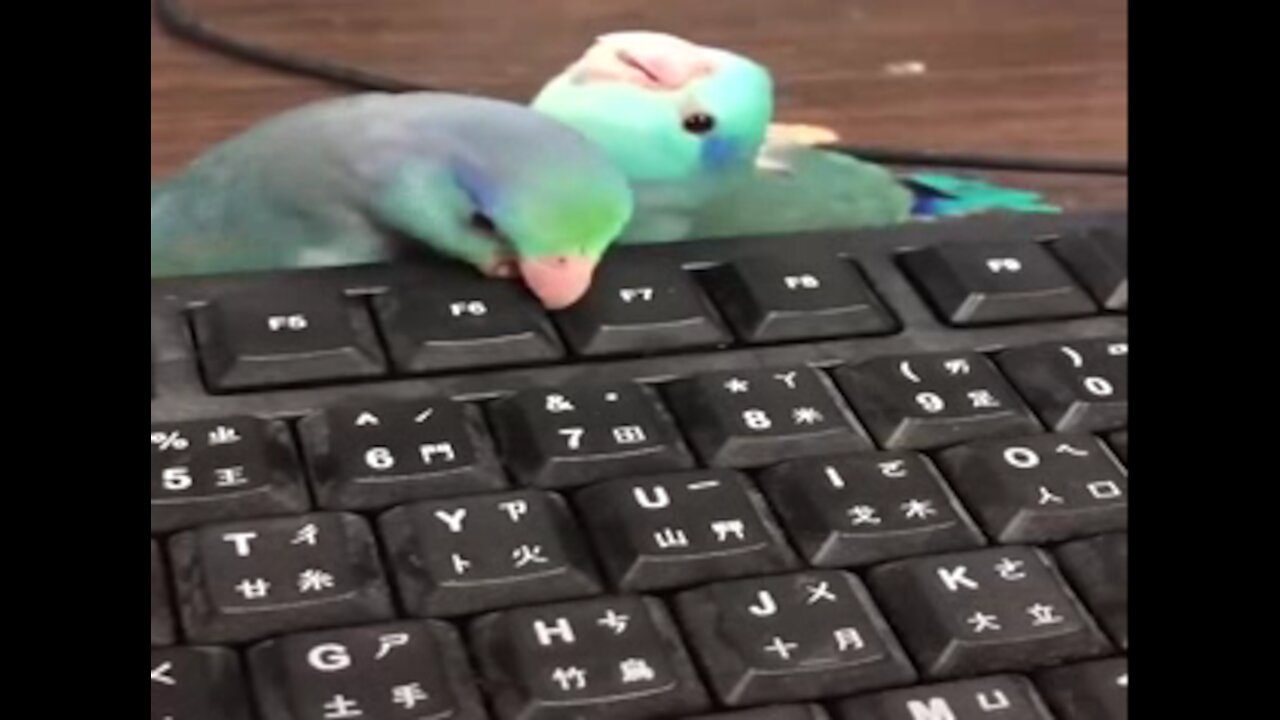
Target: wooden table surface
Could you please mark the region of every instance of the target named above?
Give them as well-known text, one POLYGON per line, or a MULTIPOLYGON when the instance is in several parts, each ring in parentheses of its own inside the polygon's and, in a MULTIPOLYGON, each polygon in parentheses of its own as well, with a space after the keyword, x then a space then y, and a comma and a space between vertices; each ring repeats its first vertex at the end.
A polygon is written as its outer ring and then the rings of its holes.
MULTIPOLYGON (((730 48, 759 59, 776 71, 781 87, 780 120, 831 126, 852 143, 948 151, 1118 159, 1128 153, 1128 9, 1126 0, 915 0, 906 3, 855 0, 185 0, 194 11, 219 28, 283 49, 328 56, 409 79, 523 101, 580 54, 598 33, 645 28, 673 32, 702 43, 730 48), (924 74, 893 71, 905 63, 923 65, 924 74)), ((153 180, 175 171, 211 144, 283 109, 340 92, 333 87, 244 65, 174 41, 160 31, 152 18, 151 167, 153 180)), ((1001 176, 996 179, 1048 191, 1055 201, 1072 208, 1114 207, 1127 201, 1127 181, 1073 176, 1001 176)))

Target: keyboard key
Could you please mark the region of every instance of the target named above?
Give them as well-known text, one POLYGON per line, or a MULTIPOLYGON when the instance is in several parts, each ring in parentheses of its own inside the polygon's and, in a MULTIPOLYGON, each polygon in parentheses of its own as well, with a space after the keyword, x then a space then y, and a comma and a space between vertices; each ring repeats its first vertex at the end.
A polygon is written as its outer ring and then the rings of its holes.
POLYGON ((460 636, 451 626, 433 623, 406 623, 299 635, 271 641, 251 650, 250 666, 264 720, 325 720, 337 718, 392 720, 420 720, 424 718, 455 718, 459 720, 483 720, 487 717, 460 636))
POLYGON ((594 540, 597 552, 616 585, 625 592, 655 592, 682 588, 698 583, 783 572, 799 568, 799 562, 758 491, 746 477, 732 472, 707 472, 604 483, 580 492, 575 501, 594 540))
POLYGON ((865 277, 855 265, 835 258, 818 259, 770 256, 757 256, 722 266, 704 274, 710 293, 743 340, 757 344, 849 337, 861 337, 891 334, 898 329, 898 324, 870 287, 865 277))
POLYGON ((385 376, 388 370, 373 323, 362 300, 319 287, 299 287, 288 293, 272 289, 229 295, 197 309, 193 315, 193 328, 200 351, 207 383, 215 392, 232 392, 371 379, 385 376))
POLYGON ((1099 439, 1091 436, 1048 435, 1022 439, 981 442, 952 449, 937 456, 943 471, 971 510, 978 516, 990 536, 1005 544, 1057 542, 1096 534, 1127 530, 1129 514, 1129 476, 1099 439))
POLYGON ((1037 678, 1040 687, 1060 720, 1127 720, 1129 716, 1129 664, 1127 659, 1115 659, 1045 672, 1037 678))
POLYGON ((524 605, 546 604, 598 595, 604 592, 588 548, 564 499, 536 491, 419 504, 395 509, 382 518, 381 533, 398 576, 401 600, 408 611, 416 616, 438 618, 462 617, 524 605))
POLYGON ((508 484, 481 413, 477 408, 446 401, 400 402, 371 401, 362 403, 352 402, 309 416, 298 426, 320 507, 327 510, 365 511, 382 509, 407 502, 504 490, 508 484))
POLYGON ((836 720, 993 720, 1054 720, 1033 685, 1024 678, 1012 676, 1000 676, 925 687, 900 690, 844 702, 836 708, 836 720))
POLYGON ((566 353, 551 321, 525 289, 517 283, 491 282, 468 270, 441 265, 433 268, 430 276, 399 285, 388 292, 374 297, 373 305, 397 371, 408 374, 425 374, 542 364, 563 359, 566 353))
POLYGON ((721 584, 680 596, 677 601, 683 623, 721 702, 731 707, 808 701, 841 696, 912 683, 917 677, 906 654, 879 613, 861 581, 847 573, 818 573, 721 584))
POLYGON ((945 679, 994 673, 1017 672, 1106 655, 1112 649, 1094 620, 1088 615, 1047 556, 1037 550, 1013 547, 906 561, 877 568, 870 574, 870 585, 926 678, 945 679))
POLYGON ((1043 245, 1031 241, 1015 242, 988 242, 944 244, 909 253, 901 257, 904 267, 944 320, 953 325, 963 327, 1080 317, 1097 314, 1098 307, 1043 245))
POLYGON ((1129 461, 1130 442, 1129 437, 1129 433, 1127 430, 1122 432, 1112 434, 1109 438, 1110 445, 1121 461, 1127 465, 1129 461))
POLYGON ((211 523, 308 512, 310 504, 303 471, 288 427, 283 423, 265 422, 250 418, 237 418, 222 421, 153 425, 151 429, 151 533, 161 534, 211 523))
POLYGON ((648 718, 685 717, 711 711, 711 703, 669 613, 656 599, 618 598, 506 612, 481 618, 472 629, 473 644, 499 720, 644 720, 648 718))
POLYGON ((1002 369, 1038 412, 1050 428, 1063 433, 1100 433, 1125 429, 1129 423, 1129 343, 1124 339, 1043 345, 1013 350, 1000 354, 997 359, 1002 369))
POLYGON ((842 454, 871 450, 872 444, 827 376, 812 368, 792 368, 706 375, 675 383, 667 388, 666 395, 700 456, 708 466, 744 469, 759 467, 791 459, 842 454))
POLYGON ((1097 301, 1109 310, 1121 313, 1127 312, 1129 305, 1129 254, 1128 239, 1121 233, 1110 231, 1095 231, 1066 238, 1053 244, 1053 250, 1083 283, 1097 301))
POLYGON ((176 636, 174 619, 171 607, 171 597, 159 548, 153 540, 151 547, 151 648, 164 647, 174 644, 176 636))
POLYGON ((883 358, 837 371, 836 378, 858 414, 884 449, 932 450, 987 437, 1013 437, 1039 432, 1040 426, 1031 412, 985 356, 974 354, 955 354, 883 358))
POLYGON ((722 347, 732 344, 733 338, 691 274, 677 266, 663 263, 637 262, 619 259, 606 262, 599 271, 591 292, 580 304, 558 315, 556 319, 571 347, 580 355, 590 357, 651 354, 722 347))
POLYGON ((985 538, 927 458, 911 453, 886 453, 793 462, 764 472, 760 483, 786 529, 811 565, 828 569, 860 567, 931 553, 943 553, 985 547, 985 538))
POLYGON ((1099 536, 1060 547, 1057 554, 1066 575, 1121 649, 1129 650, 1129 540, 1127 534, 1099 536))
POLYGON ((248 688, 239 659, 232 651, 202 648, 151 651, 151 683, 150 720, 253 720, 249 700, 248 688))
POLYGON ((391 619, 393 611, 390 592, 386 584, 371 529, 360 518, 344 515, 320 515, 220 526, 210 526, 174 537, 170 551, 186 635, 193 643, 214 645, 251 643, 276 635, 336 625, 370 623, 391 619))
POLYGON ((497 402, 491 407, 494 426, 506 462, 523 485, 546 489, 576 488, 610 478, 630 477, 693 469, 695 462, 677 428, 675 421, 652 387, 622 383, 618 386, 569 388, 521 393, 497 402))

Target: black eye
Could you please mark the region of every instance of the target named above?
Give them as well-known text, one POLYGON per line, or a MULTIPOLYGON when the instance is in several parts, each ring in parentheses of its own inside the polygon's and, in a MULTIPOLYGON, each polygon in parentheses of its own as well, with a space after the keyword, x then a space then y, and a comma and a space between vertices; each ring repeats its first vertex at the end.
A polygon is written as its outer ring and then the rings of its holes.
POLYGON ((715 118, 707 114, 699 113, 687 117, 684 122, 684 128, 690 133, 696 135, 706 135, 714 132, 717 126, 717 122, 715 118))
POLYGON ((498 231, 496 224, 492 219, 485 215, 477 212, 472 218, 472 226, 483 233, 494 234, 498 231))

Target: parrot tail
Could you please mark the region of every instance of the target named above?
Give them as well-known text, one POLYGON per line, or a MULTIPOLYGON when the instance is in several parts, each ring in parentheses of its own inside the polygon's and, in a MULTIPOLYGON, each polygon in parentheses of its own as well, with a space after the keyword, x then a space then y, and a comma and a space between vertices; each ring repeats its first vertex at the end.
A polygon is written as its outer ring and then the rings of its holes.
POLYGON ((913 215, 919 218, 955 218, 991 212, 1003 212, 1021 214, 1060 214, 1064 209, 1047 204, 1043 195, 1029 191, 1001 187, 979 180, 932 174, 920 174, 904 178, 904 184, 917 196, 913 215))

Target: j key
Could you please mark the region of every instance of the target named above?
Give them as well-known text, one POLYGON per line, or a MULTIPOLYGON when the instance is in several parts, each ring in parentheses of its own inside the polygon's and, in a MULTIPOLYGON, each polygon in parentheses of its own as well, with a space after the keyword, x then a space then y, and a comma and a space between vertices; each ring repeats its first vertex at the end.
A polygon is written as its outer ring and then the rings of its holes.
POLYGON ((306 512, 310 503, 300 462, 295 452, 288 427, 281 423, 239 418, 222 421, 151 426, 151 533, 161 534, 209 523, 306 512))
POLYGON ((300 288, 295 292, 280 292, 277 287, 266 291, 230 295, 195 311, 193 321, 207 382, 215 392, 229 392, 376 378, 385 375, 387 368, 373 324, 362 301, 323 289, 300 288))
POLYGON ((508 485, 479 409, 446 401, 402 402, 352 403, 314 415, 301 422, 300 431, 319 503, 323 509, 358 511, 375 510, 414 501, 503 490, 508 485))
POLYGON ((249 704, 247 683, 238 657, 231 651, 216 649, 178 649, 174 650, 151 651, 151 683, 150 720, 254 720, 249 704))
POLYGON ((1038 432, 1040 427, 1034 416, 986 357, 975 354, 933 355, 885 358, 838 370, 837 379, 861 418, 884 448, 930 450, 986 437, 1018 436, 1038 432))
POLYGON ((944 319, 951 324, 962 327, 1086 316, 1097 313, 1098 307, 1043 245, 1032 242, 995 242, 991 243, 950 243, 907 254, 902 259, 905 268, 944 319))
POLYGON ((860 579, 846 573, 817 573, 721 584, 681 596, 677 599, 683 626, 688 629, 691 643, 706 669, 721 702, 731 707, 806 701, 848 695, 912 683, 918 678, 903 650, 876 609, 860 579))
POLYGON ((580 356, 637 355, 719 347, 731 344, 733 339, 692 276, 678 266, 629 259, 605 262, 594 282, 592 292, 579 304, 558 316, 557 320, 570 345, 580 356))
POLYGON ((1108 641, 1065 583, 1048 557, 1038 550, 1013 547, 907 561, 877 568, 870 576, 872 586, 926 678, 943 679, 994 673, 1015 672, 1101 656, 1112 650, 1108 641))
POLYGON ((595 547, 612 579, 624 591, 652 592, 676 589, 697 583, 798 569, 799 563, 760 495, 745 477, 732 472, 707 472, 639 480, 614 481, 587 489, 577 495, 578 508, 595 540, 595 547))
POLYGON ((473 644, 499 720, 646 720, 664 717, 686 717, 711 711, 710 701, 670 615, 658 600, 622 597, 508 612, 482 618, 473 628, 473 644))
POLYGON ((1055 720, 1030 682, 1024 678, 1012 676, 1000 676, 927 687, 896 691, 844 702, 836 708, 837 720, 1000 720, 1055 720))
POLYGON ((455 718, 459 720, 482 720, 486 717, 460 636, 448 625, 410 623, 325 632, 284 638, 253 649, 249 661, 263 720, 319 720, 375 718, 379 720, 421 720, 425 718, 455 718))
POLYGON ((761 485, 781 520, 811 565, 824 568, 843 568, 867 566, 919 555, 977 549, 986 545, 985 538, 927 458, 911 453, 864 454, 829 460, 798 461, 775 468, 762 475, 761 485))
POLYGON ((1129 423, 1129 343, 1124 340, 1105 340, 1063 344, 1052 344, 1008 351, 996 358, 1003 370, 1051 428, 1059 432, 1100 433, 1125 429, 1129 423))
POLYGON ((435 502, 395 509, 381 520, 381 533, 398 576, 402 600, 410 613, 423 617, 448 618, 466 616, 513 607, 572 600, 602 594, 604 590, 577 526, 566 503, 558 496, 537 492, 518 493, 435 502))
POLYGON ((1100 440, 1092 436, 1048 435, 1025 439, 982 442, 948 450, 939 456, 939 464, 968 507, 975 512, 990 536, 1005 544, 1039 544, 1127 529, 1129 512, 1129 482, 1127 473, 1100 440))
POLYGON ((558 360, 564 357, 565 351, 550 320, 523 287, 515 283, 488 282, 475 273, 442 265, 431 269, 431 277, 424 277, 421 283, 407 284, 375 298, 373 303, 396 368, 403 373, 420 374, 537 364, 558 360))
POLYGON ((778 256, 749 258, 713 270, 705 275, 710 292, 741 337, 750 343, 768 343, 882 335, 894 332, 899 325, 877 298, 859 269, 851 263, 832 258, 819 262, 778 256))
POLYGON ((171 609, 169 588, 159 548, 153 540, 151 547, 151 642, 152 648, 172 645, 175 641, 175 630, 173 614, 171 609))
POLYGON ((872 445, 826 375, 810 367, 706 375, 673 384, 666 393, 671 405, 689 432, 690 441, 709 466, 748 469, 792 459, 859 452, 872 449, 872 445))
POLYGON ((344 515, 320 515, 203 528, 173 538, 170 551, 187 638, 198 644, 241 644, 270 636, 334 625, 376 622, 388 619, 393 612, 390 593, 384 579, 372 532, 362 519, 344 515))
POLYGON ((1040 687, 1060 720, 1128 720, 1130 700, 1129 691, 1129 663, 1127 659, 1115 659, 1049 671, 1036 678, 1040 687))
POLYGON ((1129 650, 1129 535, 1109 535, 1076 542, 1059 548, 1057 554, 1064 572, 1083 597, 1087 605, 1122 649, 1129 650))
POLYGON ((1054 243, 1053 250, 1084 284, 1094 297, 1109 310, 1123 313, 1129 310, 1129 252, 1127 239, 1123 234, 1109 231, 1100 231, 1064 239, 1054 243))
POLYGON ((828 714, 819 706, 773 706, 755 710, 747 710, 741 712, 702 716, 693 720, 831 720, 828 714))
POLYGON ((546 391, 529 391, 498 401, 492 408, 493 423, 506 461, 523 484, 544 489, 574 488, 615 477, 630 477, 692 469, 696 463, 679 433, 675 421, 654 390, 642 385, 625 384, 607 387, 588 387, 546 391))

